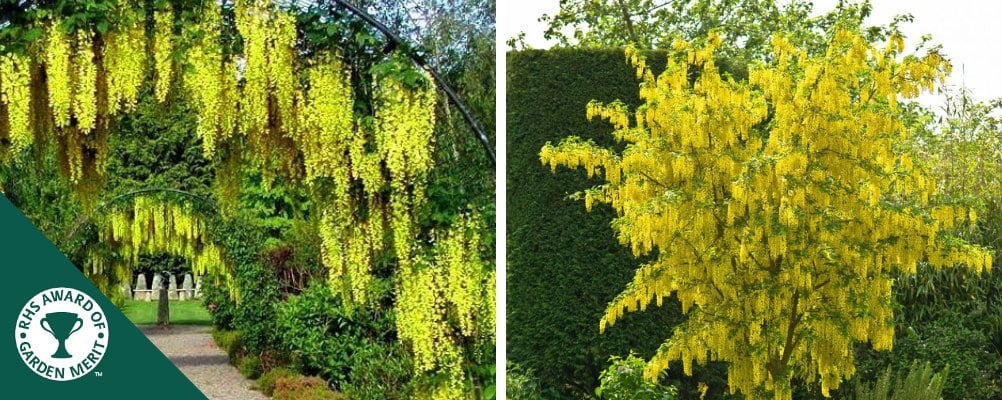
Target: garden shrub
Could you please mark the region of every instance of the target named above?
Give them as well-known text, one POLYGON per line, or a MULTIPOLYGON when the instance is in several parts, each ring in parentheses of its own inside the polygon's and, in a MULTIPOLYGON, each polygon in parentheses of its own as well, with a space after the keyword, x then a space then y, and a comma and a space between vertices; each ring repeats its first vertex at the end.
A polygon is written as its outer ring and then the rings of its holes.
POLYGON ((242 332, 244 344, 248 351, 253 354, 260 354, 276 344, 276 333, 274 325, 274 304, 279 302, 277 279, 266 267, 256 262, 235 271, 236 281, 239 289, 240 297, 234 320, 235 327, 242 332))
POLYGON ((402 346, 396 343, 376 343, 361 348, 355 355, 351 369, 350 383, 343 386, 343 392, 349 399, 359 399, 382 400, 411 398, 409 391, 409 385, 413 375, 413 368, 411 356, 402 346))
POLYGON ((279 377, 275 380, 275 386, 273 394, 273 400, 343 400, 343 396, 329 389, 326 381, 318 377, 297 376, 279 377))
POLYGON ((266 350, 260 354, 259 358, 260 358, 261 369, 262 373, 277 368, 285 366, 289 366, 292 362, 291 356, 288 351, 278 348, 266 350))
POLYGON ((245 377, 249 379, 257 379, 261 374, 261 359, 256 355, 250 354, 240 359, 238 367, 239 372, 245 377))
POLYGON ((201 278, 201 284, 202 302, 210 314, 213 326, 219 329, 228 330, 234 330, 233 324, 236 305, 231 298, 229 290, 226 285, 223 277, 216 275, 206 275, 201 278))
POLYGON ((944 399, 998 399, 1000 394, 998 383, 999 359, 990 350, 990 341, 981 331, 970 329, 956 321, 942 320, 911 333, 907 333, 896 343, 894 352, 898 355, 893 366, 898 369, 904 369, 908 367, 906 360, 913 359, 929 361, 934 369, 945 369, 948 365, 950 370, 943 392, 944 399))
POLYGON ((644 378, 645 361, 631 353, 625 359, 614 355, 609 360, 613 363, 605 370, 601 372, 599 379, 600 385, 595 392, 597 396, 603 399, 616 400, 674 400, 677 392, 676 388, 669 386, 664 386, 659 383, 651 382, 644 378))
POLYGON ((472 383, 472 387, 471 391, 476 394, 477 398, 490 400, 496 398, 496 370, 497 366, 496 359, 496 346, 494 340, 488 341, 484 340, 470 346, 479 346, 479 348, 471 351, 472 356, 466 368, 468 378, 468 383, 472 383))
POLYGON ((857 358, 857 378, 866 381, 874 381, 878 379, 877 375, 889 367, 899 371, 907 370, 914 360, 929 362, 933 370, 944 370, 948 365, 950 372, 947 376, 942 395, 944 400, 963 399, 998 399, 1002 393, 998 376, 1002 366, 989 338, 983 332, 971 328, 962 320, 955 318, 944 318, 925 324, 897 328, 893 352, 875 352, 869 349, 862 350, 857 358))
POLYGON ((311 285, 299 295, 290 297, 286 302, 277 304, 275 308, 276 318, 275 322, 278 334, 280 346, 296 360, 297 367, 305 374, 316 374, 332 382, 336 388, 342 388, 349 380, 353 366, 362 359, 357 354, 364 354, 375 342, 392 341, 394 337, 382 337, 391 331, 392 322, 387 322, 377 315, 361 310, 349 312, 342 308, 340 298, 334 295, 326 284, 321 283, 311 285))
POLYGON ((509 400, 539 400, 543 399, 538 380, 534 377, 532 369, 526 369, 517 364, 508 362, 506 372, 506 398, 509 400))
POLYGON ((274 304, 280 301, 277 278, 274 272, 262 263, 263 250, 261 246, 265 239, 264 233, 248 218, 238 215, 213 226, 213 237, 225 248, 229 261, 234 265, 230 285, 235 285, 236 300, 233 315, 232 326, 242 333, 243 344, 249 353, 259 355, 263 352, 274 347, 276 343, 276 331, 274 325, 274 304))
POLYGON ((854 400, 941 400, 941 395, 945 382, 945 378, 949 373, 949 366, 939 373, 935 373, 928 362, 920 369, 918 361, 914 361, 905 376, 899 373, 892 385, 891 381, 892 373, 892 368, 888 367, 883 375, 882 374, 872 386, 857 380, 855 385, 855 393, 854 400))
POLYGON ((256 384, 257 389, 262 393, 268 396, 272 396, 274 392, 276 381, 280 378, 285 378, 297 376, 299 375, 293 370, 285 367, 280 367, 271 370, 261 375, 256 384))
POLYGON ((242 334, 238 331, 232 331, 214 328, 212 332, 212 337, 217 346, 226 352, 230 363, 234 365, 238 365, 239 358, 243 356, 245 352, 242 340, 242 334))

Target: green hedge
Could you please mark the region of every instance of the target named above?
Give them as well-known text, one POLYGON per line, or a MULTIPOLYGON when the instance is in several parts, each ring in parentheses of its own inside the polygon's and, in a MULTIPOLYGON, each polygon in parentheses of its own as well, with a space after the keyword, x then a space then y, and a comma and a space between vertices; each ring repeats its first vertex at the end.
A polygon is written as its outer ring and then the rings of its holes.
MULTIPOLYGON (((668 302, 662 308, 652 307, 645 312, 630 314, 600 336, 597 326, 608 302, 626 286, 641 261, 634 258, 628 249, 618 243, 609 225, 615 213, 610 208, 597 206, 589 213, 582 202, 567 200, 567 195, 600 183, 598 179, 588 180, 584 172, 559 168, 555 174, 539 162, 539 149, 548 141, 555 142, 572 134, 605 145, 613 145, 611 124, 598 120, 590 122, 586 119, 586 105, 591 99, 607 102, 618 99, 633 107, 639 104, 637 76, 620 49, 582 50, 578 49, 509 51, 507 59, 507 353, 508 360, 534 371, 550 395, 591 396, 598 385, 598 375, 607 366, 610 355, 626 356, 632 350, 648 359, 682 317, 678 303, 668 302)), ((723 367, 717 365, 714 373, 679 384, 680 389, 695 388, 697 380, 709 383, 715 391, 723 391, 727 382, 723 367)), ((664 52, 649 55, 649 65, 663 67, 666 59, 664 52)), ((672 384, 679 369, 673 368, 667 382, 672 384)))

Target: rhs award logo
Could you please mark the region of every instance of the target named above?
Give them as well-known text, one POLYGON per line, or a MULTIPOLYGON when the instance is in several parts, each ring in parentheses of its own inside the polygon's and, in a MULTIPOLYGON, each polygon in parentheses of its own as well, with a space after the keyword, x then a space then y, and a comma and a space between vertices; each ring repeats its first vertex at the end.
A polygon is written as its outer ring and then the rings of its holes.
POLYGON ((104 314, 98 303, 85 293, 76 289, 60 287, 45 290, 37 294, 26 303, 19 314, 15 331, 15 341, 21 358, 29 368, 37 374, 47 379, 58 381, 74 380, 86 375, 98 365, 106 351, 108 342, 108 325, 104 314))

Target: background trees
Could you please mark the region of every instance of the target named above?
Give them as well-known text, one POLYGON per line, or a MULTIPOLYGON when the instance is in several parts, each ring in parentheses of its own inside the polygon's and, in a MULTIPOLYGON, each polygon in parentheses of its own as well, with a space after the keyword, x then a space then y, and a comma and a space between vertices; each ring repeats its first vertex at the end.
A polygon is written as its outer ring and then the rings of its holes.
MULTIPOLYGON (((549 24, 543 38, 556 41, 560 47, 612 47, 629 45, 642 49, 668 49, 676 38, 696 43, 704 39, 711 30, 716 30, 723 40, 717 54, 731 60, 737 65, 770 57, 770 37, 777 32, 785 32, 791 42, 815 52, 825 49, 824 32, 840 21, 860 26, 873 9, 869 2, 841 1, 835 9, 818 16, 812 16, 813 4, 803 1, 778 2, 757 0, 618 0, 614 1, 594 0, 567 0, 560 2, 560 11, 553 16, 543 15, 540 20, 549 24)), ((886 27, 866 27, 865 32, 871 40, 886 32, 886 27)))
MULTIPOLYGON (((878 378, 881 369, 890 366, 902 371, 912 359, 927 360, 936 370, 951 365, 943 394, 944 398, 995 398, 1002 389, 995 378, 1001 369, 1002 329, 1000 322, 1000 274, 997 267, 978 275, 964 268, 937 269, 920 262, 915 273, 896 276, 894 291, 895 313, 895 351, 888 353, 877 353, 864 348, 857 348, 859 380, 873 381, 878 378)), ((992 172, 999 166, 995 151, 998 147, 998 101, 977 101, 966 89, 956 92, 948 92, 947 103, 939 113, 917 108, 910 110, 912 131, 916 133, 914 150, 920 154, 916 159, 929 164, 932 177, 936 180, 939 194, 933 201, 938 204, 964 204, 978 214, 977 224, 956 230, 955 234, 967 240, 995 250, 996 264, 999 256, 998 228, 999 224, 997 175, 992 172)))

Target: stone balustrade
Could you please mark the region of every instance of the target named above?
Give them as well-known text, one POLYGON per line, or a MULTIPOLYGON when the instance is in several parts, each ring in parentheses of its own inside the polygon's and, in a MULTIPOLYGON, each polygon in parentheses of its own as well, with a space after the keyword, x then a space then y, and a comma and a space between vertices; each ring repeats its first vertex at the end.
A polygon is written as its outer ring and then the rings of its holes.
MULTIPOLYGON (((163 277, 159 274, 153 274, 152 288, 148 286, 145 274, 138 274, 136 279, 135 290, 128 284, 123 285, 123 291, 127 297, 135 300, 150 301, 158 300, 164 284, 163 277)), ((180 288, 178 288, 177 277, 173 275, 170 276, 167 283, 167 294, 169 300, 191 300, 201 298, 201 282, 196 282, 190 273, 185 273, 180 288)))

